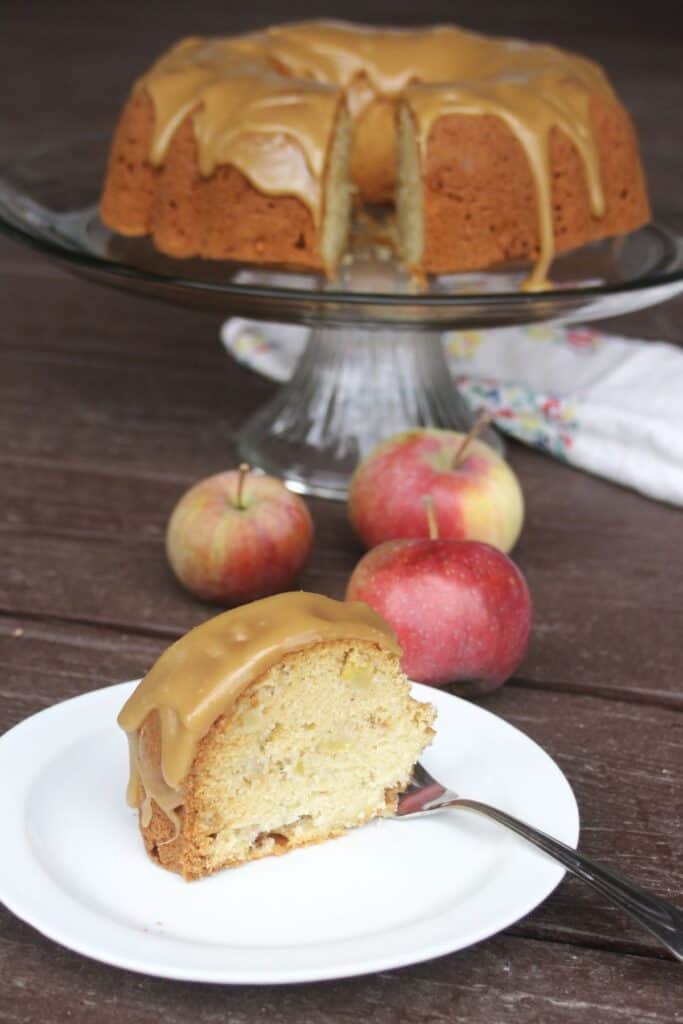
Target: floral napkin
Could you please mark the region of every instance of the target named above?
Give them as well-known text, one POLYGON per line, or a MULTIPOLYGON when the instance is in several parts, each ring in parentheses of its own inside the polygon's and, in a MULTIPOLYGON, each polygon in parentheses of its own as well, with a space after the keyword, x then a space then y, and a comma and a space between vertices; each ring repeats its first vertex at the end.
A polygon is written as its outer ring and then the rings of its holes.
MULTIPOLYGON (((635 340, 589 328, 548 323, 523 327, 446 332, 442 341, 458 389, 474 409, 488 411, 500 430, 559 459, 660 500, 683 506, 683 351, 668 343, 635 340)), ((288 380, 308 339, 307 327, 262 323, 234 318, 222 325, 223 345, 239 362, 277 381, 288 380)))

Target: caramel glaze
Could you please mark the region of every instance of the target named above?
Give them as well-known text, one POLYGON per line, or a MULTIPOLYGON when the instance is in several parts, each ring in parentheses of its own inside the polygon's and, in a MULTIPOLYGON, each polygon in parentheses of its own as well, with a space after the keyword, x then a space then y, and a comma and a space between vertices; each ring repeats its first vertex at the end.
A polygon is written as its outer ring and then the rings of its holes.
POLYGON ((279 74, 268 64, 261 45, 249 37, 233 39, 185 39, 175 46, 137 83, 152 99, 155 110, 155 128, 151 144, 150 163, 160 167, 174 133, 187 115, 192 113, 200 172, 207 177, 221 164, 234 164, 262 193, 297 195, 310 209, 316 224, 320 223, 323 199, 322 186, 328 149, 343 96, 337 88, 322 83, 296 80, 279 74))
POLYGON ((548 134, 554 126, 566 133, 578 150, 585 170, 593 216, 600 218, 605 208, 589 103, 594 93, 614 94, 598 64, 551 46, 487 37, 448 25, 416 30, 390 30, 323 21, 270 28, 262 33, 223 39, 186 39, 170 49, 137 84, 151 96, 155 109, 155 130, 149 161, 160 166, 175 129, 192 111, 201 173, 208 176, 219 164, 232 163, 263 193, 297 195, 309 208, 317 225, 322 221, 325 162, 340 104, 344 102, 357 120, 377 97, 406 101, 416 124, 423 161, 432 127, 440 117, 450 114, 493 115, 502 118, 523 146, 535 181, 541 254, 525 287, 533 291, 547 287, 547 273, 554 251, 548 134))
POLYGON ((140 808, 142 825, 150 824, 153 800, 174 824, 177 835, 180 824, 177 812, 184 800, 183 785, 202 739, 220 716, 226 714, 245 689, 287 654, 320 642, 342 639, 368 641, 400 655, 400 649, 389 626, 379 615, 362 602, 341 602, 305 592, 292 592, 269 597, 221 614, 196 627, 166 650, 131 695, 118 716, 118 722, 128 735, 130 763, 127 803, 140 808), (140 730, 147 716, 154 711, 160 716, 161 754, 160 764, 152 764, 140 754, 140 730))

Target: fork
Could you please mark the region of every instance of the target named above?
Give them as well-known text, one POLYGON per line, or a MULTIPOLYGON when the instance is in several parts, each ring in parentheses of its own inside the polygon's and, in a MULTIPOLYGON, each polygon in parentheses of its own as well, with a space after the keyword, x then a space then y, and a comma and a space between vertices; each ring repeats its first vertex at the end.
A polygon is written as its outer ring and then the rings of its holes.
POLYGON ((396 815, 398 819, 429 815, 451 808, 461 808, 481 814, 507 827, 562 864, 567 870, 593 887, 609 900, 624 910, 660 940, 678 960, 683 961, 683 912, 672 904, 647 892, 618 872, 590 859, 585 855, 503 811, 481 802, 459 796, 434 779, 421 763, 414 766, 411 782, 399 799, 396 815))

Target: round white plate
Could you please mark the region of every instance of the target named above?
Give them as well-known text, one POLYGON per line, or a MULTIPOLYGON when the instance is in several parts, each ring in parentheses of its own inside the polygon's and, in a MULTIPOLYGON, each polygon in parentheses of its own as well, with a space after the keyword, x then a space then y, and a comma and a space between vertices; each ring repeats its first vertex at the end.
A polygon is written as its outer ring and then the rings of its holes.
MULTIPOLYGON (((157 976, 216 983, 285 983, 344 977, 406 965, 461 949, 500 931, 535 908, 558 885, 564 870, 504 828, 463 810, 421 819, 376 821, 334 841, 259 861, 189 884, 148 860, 137 829, 136 814, 123 802, 128 767, 126 741, 113 719, 135 684, 127 682, 65 701, 27 719, 0 738, 0 783, 4 833, 0 863, 0 897, 13 912, 47 936, 73 950, 110 964, 157 976)), ((571 787, 553 760, 523 733, 476 705, 416 684, 414 695, 438 707, 437 737, 422 761, 431 773, 455 791, 496 804, 571 845, 578 840, 578 811, 571 787)))

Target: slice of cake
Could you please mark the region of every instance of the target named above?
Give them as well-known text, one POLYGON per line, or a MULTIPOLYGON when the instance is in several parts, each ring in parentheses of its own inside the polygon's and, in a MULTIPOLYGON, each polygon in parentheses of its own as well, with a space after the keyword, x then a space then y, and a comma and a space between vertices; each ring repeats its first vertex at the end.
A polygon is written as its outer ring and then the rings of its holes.
POLYGON ((126 703, 117 720, 128 735, 130 750, 129 804, 139 808, 141 832, 150 857, 189 880, 248 861, 334 837, 373 818, 391 815, 419 756, 433 736, 434 708, 414 700, 400 666, 400 650, 388 624, 366 605, 298 592, 276 595, 224 613, 189 632, 163 654, 126 703))

